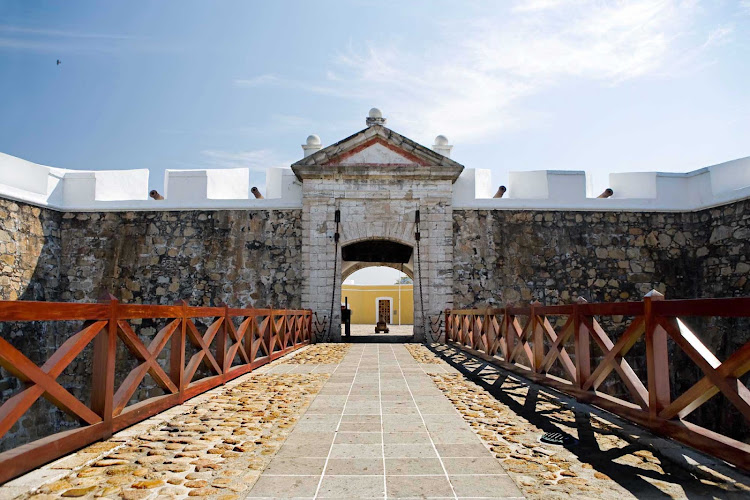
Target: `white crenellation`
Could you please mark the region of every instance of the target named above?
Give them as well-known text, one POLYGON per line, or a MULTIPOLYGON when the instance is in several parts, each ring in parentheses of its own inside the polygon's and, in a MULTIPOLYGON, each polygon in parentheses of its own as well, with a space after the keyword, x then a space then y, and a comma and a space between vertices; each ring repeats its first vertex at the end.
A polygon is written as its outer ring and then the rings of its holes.
MULTIPOLYGON (((149 199, 149 173, 147 169, 85 171, 61 169, 37 164, 0 152, 0 196, 62 211, 168 210, 264 208, 302 208, 302 185, 289 168, 271 168, 266 171, 265 199, 256 199, 249 193, 249 169, 167 170, 165 174, 165 200, 149 199)), ((697 211, 750 197, 750 156, 685 173, 647 172, 613 173, 609 175, 609 186, 615 194, 603 200, 590 190, 591 177, 582 171, 561 171, 555 170, 510 172, 506 195, 498 200, 492 197, 498 186, 493 183, 491 172, 485 169, 464 169, 452 187, 451 197, 454 208, 509 210, 527 209, 548 210, 621 211, 697 211)), ((409 166, 407 158, 379 144, 375 144, 345 159, 340 168, 365 164, 374 165, 409 166)), ((348 185, 340 196, 380 196, 376 193, 361 192, 360 184, 348 185)), ((378 126, 369 128, 368 137, 374 135, 378 126)))

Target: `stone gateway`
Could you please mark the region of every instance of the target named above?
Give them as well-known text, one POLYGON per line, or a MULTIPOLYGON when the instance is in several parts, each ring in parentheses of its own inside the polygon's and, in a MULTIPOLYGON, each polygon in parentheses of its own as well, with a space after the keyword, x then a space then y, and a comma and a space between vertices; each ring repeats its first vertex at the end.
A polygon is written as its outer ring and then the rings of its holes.
MULTIPOLYGON (((402 263, 409 275, 414 277, 415 308, 414 323, 415 341, 425 340, 425 321, 439 316, 453 301, 453 257, 452 186, 463 170, 463 166, 385 127, 378 111, 373 108, 367 120, 367 128, 343 140, 309 155, 291 166, 302 185, 302 305, 332 318, 332 326, 340 323, 340 305, 341 279, 353 270, 374 263, 397 267, 402 263), (419 229, 420 241, 415 240, 419 229)), ((340 340, 340 329, 332 328, 332 339, 340 340)))

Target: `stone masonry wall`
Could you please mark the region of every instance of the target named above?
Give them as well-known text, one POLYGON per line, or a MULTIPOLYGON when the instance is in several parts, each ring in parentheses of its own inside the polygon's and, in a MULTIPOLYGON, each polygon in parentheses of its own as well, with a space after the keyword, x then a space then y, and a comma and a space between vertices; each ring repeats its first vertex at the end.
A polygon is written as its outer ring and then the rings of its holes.
POLYGON ((749 200, 694 213, 505 211, 471 210, 454 210, 454 307, 466 308, 492 305, 528 303, 534 300, 547 304, 570 303, 579 295, 592 302, 639 300, 651 289, 657 289, 669 299, 688 298, 745 296, 750 294, 750 219, 749 200))
POLYGON ((182 299, 193 305, 216 306, 224 302, 238 306, 250 305, 300 308, 300 215, 298 210, 246 211, 125 212, 121 213, 66 213, 62 215, 63 237, 61 247, 61 299, 65 301, 93 300, 103 292, 111 292, 119 299, 129 303, 172 304, 182 299))
POLYGON ((62 213, 8 200, 0 199, 0 300, 55 300, 59 284, 60 266, 60 226, 62 213))
MULTIPOLYGON (((296 308, 301 306, 301 219, 300 210, 62 213, 0 199, 0 299, 12 299, 78 302, 94 301, 107 291, 125 303, 173 304, 183 299, 194 305, 216 306, 224 302, 233 306, 296 308)), ((34 322, 30 323, 0 323, 0 335, 40 366, 68 338, 83 327, 82 322, 34 322)), ((41 399, 0 441, 0 451, 78 425, 53 405, 41 399)), ((90 345, 57 380, 85 403, 89 402, 92 349, 90 345)), ((0 404, 23 388, 17 379, 0 368, 0 404)), ((135 330, 147 344, 161 326, 158 321, 133 321, 135 330)), ((136 365, 133 358, 121 344, 118 353, 118 382, 136 365)), ((134 400, 160 394, 161 390, 147 377, 134 396, 134 400)))
MULTIPOLYGON (((591 302, 641 300, 650 289, 658 289, 667 299, 750 296, 750 211, 746 200, 724 206, 693 213, 509 211, 454 210, 454 307, 463 308, 524 304, 537 300, 546 305, 572 303, 579 295, 591 302)), ((750 339, 750 323, 745 319, 703 320, 688 317, 687 323, 722 361, 750 339)), ((742 416, 720 394, 689 416, 689 420, 725 432, 730 428, 735 438, 749 439, 750 431, 742 416)), ((671 385, 675 394, 683 392, 704 374, 673 343, 670 347, 673 365, 671 385)), ((645 355, 643 343, 638 343, 626 357, 645 383, 645 355)), ((620 318, 602 318, 604 329, 612 335, 620 335, 626 323, 620 318)), ((615 375, 611 375, 602 387, 606 392, 623 397, 627 393, 615 375)), ((596 361, 598 347, 591 352, 596 361)))

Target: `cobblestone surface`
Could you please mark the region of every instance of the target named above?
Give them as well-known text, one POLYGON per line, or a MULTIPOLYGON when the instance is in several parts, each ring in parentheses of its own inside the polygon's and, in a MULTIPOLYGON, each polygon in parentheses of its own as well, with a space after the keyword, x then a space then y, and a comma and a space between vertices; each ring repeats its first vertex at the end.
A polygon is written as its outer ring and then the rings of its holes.
POLYGON ((339 364, 351 347, 351 344, 331 343, 321 343, 312 345, 291 357, 283 361, 283 364, 339 364))
POLYGON ((254 484, 263 469, 329 376, 325 374, 253 374, 248 380, 222 391, 186 413, 180 414, 149 431, 122 442, 110 441, 95 444, 68 458, 86 461, 88 454, 111 448, 109 453, 78 469, 68 476, 45 485, 35 492, 20 497, 38 499, 65 497, 104 497, 125 499, 203 497, 229 500, 237 498, 254 484))
MULTIPOLYGON (((505 468, 527 498, 595 498, 612 499, 635 498, 748 498, 750 487, 744 476, 738 481, 707 467, 697 468, 691 474, 636 440, 626 441, 615 432, 616 425, 595 415, 571 408, 552 391, 548 392, 457 350, 444 346, 439 346, 454 363, 477 377, 478 386, 459 373, 432 373, 432 379, 448 398, 505 468), (577 440, 576 444, 566 447, 544 444, 539 441, 542 434, 550 431, 568 434, 577 440)), ((644 430, 633 438, 650 436, 644 430)), ((668 441, 672 447, 680 446, 668 441)))
POLYGON ((406 344, 405 347, 414 358, 419 364, 442 364, 445 362, 442 360, 431 351, 421 344, 406 344))

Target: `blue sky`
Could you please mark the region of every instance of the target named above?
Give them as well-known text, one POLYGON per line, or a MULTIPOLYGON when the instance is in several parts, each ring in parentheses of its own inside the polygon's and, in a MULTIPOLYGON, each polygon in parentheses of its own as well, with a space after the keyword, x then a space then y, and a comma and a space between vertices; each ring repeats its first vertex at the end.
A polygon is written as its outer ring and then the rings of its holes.
POLYGON ((261 185, 260 173, 265 167, 288 165, 302 156, 301 145, 308 134, 317 133, 327 145, 360 130, 369 107, 381 107, 391 128, 429 146, 437 134, 446 134, 454 145, 452 157, 468 167, 493 169, 495 184, 505 183, 509 170, 571 169, 592 171, 598 186, 605 186, 608 172, 639 170, 687 171, 750 154, 750 2, 538 0, 523 2, 360 1, 270 2, 228 1, 105 2, 0 0, 0 151, 43 164, 67 168, 92 169, 150 168, 152 188, 162 189, 163 169, 251 167, 261 185))

